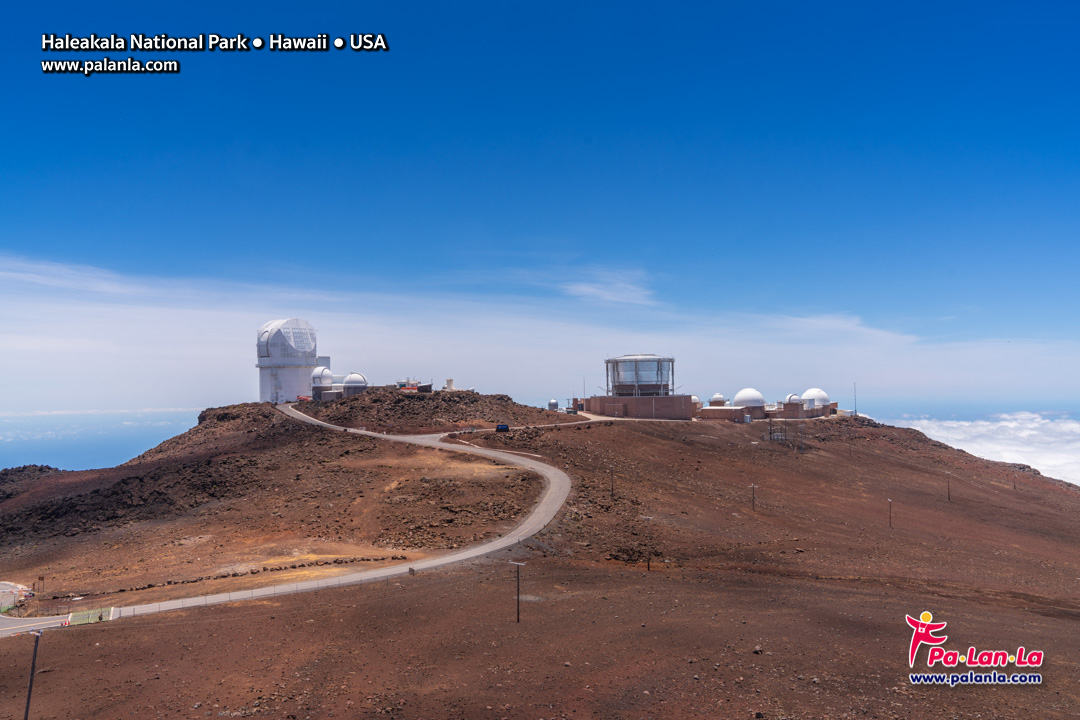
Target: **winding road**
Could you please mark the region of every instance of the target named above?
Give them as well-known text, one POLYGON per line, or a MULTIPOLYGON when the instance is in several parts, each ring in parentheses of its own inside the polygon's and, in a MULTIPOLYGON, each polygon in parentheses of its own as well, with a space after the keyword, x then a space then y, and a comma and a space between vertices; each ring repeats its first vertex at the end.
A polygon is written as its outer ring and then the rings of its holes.
MULTIPOLYGON (((440 442, 448 433, 394 436, 338 426, 315 419, 296 410, 292 404, 277 406, 281 412, 294 419, 336 431, 368 436, 384 440, 483 456, 513 466, 536 472, 544 478, 544 487, 540 497, 524 520, 510 532, 489 542, 461 549, 449 554, 424 560, 338 576, 325 580, 315 580, 226 593, 199 596, 155 603, 113 608, 110 620, 174 610, 312 591, 385 579, 436 568, 476 558, 511 546, 536 534, 553 519, 567 498, 572 482, 565 472, 532 457, 469 445, 451 445, 440 442)), ((48 617, 14 618, 0 615, 0 638, 32 630, 65 626, 69 619, 68 615, 48 617)))

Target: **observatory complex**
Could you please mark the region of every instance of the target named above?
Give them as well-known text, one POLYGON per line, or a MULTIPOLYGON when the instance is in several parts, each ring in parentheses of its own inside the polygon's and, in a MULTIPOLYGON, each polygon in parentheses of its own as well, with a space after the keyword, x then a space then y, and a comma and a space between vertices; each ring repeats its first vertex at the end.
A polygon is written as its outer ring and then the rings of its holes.
POLYGON ((821 388, 810 388, 801 395, 791 393, 778 403, 767 403, 762 393, 753 388, 743 388, 729 401, 720 393, 714 394, 708 405, 704 407, 696 395, 677 395, 674 383, 674 358, 649 354, 632 354, 606 359, 606 393, 602 396, 594 396, 582 401, 574 400, 573 407, 590 413, 612 417, 684 420, 726 420, 736 422, 748 422, 759 419, 805 419, 843 413, 821 388))
POLYGON ((355 372, 335 377, 330 369, 330 357, 317 355, 316 330, 305 320, 293 318, 269 321, 260 327, 257 336, 257 366, 259 370, 259 402, 284 403, 308 398, 327 400, 338 399, 359 393, 368 387, 367 379, 361 374, 355 372))
MULTIPOLYGON (((599 415, 640 419, 749 421, 761 419, 805 419, 843 413, 821 388, 810 388, 800 395, 792 393, 777 403, 767 403, 762 393, 753 388, 742 388, 729 402, 720 392, 714 395, 706 407, 696 395, 677 394, 674 376, 674 357, 649 354, 631 354, 605 359, 606 388, 605 395, 573 400, 572 408, 599 415)), ((259 370, 259 397, 261 402, 286 403, 300 399, 335 400, 362 393, 369 386, 366 377, 358 372, 335 376, 330 368, 330 357, 318 355, 316 330, 305 320, 293 318, 269 321, 260 327, 257 336, 257 366, 259 370)), ((403 392, 433 392, 432 384, 406 380, 397 382, 396 387, 403 392)), ((454 391, 453 381, 448 379, 443 391, 454 391)), ((558 400, 548 402, 549 409, 558 409, 558 400)))
POLYGON ((737 422, 748 422, 758 419, 807 419, 840 413, 837 403, 831 401, 827 393, 819 388, 810 388, 801 395, 790 393, 781 401, 771 404, 766 402, 762 393, 753 388, 745 388, 736 393, 730 402, 720 393, 714 394, 708 406, 700 408, 697 415, 703 420, 727 420, 737 422))

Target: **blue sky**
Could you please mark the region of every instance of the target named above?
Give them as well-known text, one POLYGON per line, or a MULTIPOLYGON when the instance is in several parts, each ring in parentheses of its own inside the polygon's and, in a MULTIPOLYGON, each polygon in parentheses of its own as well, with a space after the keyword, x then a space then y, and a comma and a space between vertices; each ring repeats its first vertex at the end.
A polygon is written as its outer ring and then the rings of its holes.
POLYGON ((319 328, 325 349, 383 382, 407 374, 461 376, 466 384, 535 402, 573 392, 609 352, 673 352, 688 391, 707 394, 753 384, 773 398, 821 384, 846 405, 849 382, 860 381, 860 405, 881 415, 1065 411, 1080 407, 1077 269, 1080 222, 1079 10, 1065 3, 952 3, 881 7, 865 3, 563 3, 333 3, 315 7, 286 3, 61 3, 17 7, 0 30, 0 71, 7 100, 0 121, 0 292, 7 331, 0 386, 11 412, 192 407, 253 398, 248 336, 263 319, 300 314, 319 328), (386 34, 387 53, 236 53, 40 52, 41 33, 91 34, 386 34), (180 59, 178 75, 45 76, 41 59, 99 58, 180 59), (143 368, 165 367, 196 389, 123 397, 111 368, 124 359, 143 368), (20 378, 33 367, 55 373, 75 363, 95 386, 80 395, 27 390, 20 378), (169 350, 195 336, 215 339, 217 347, 169 359, 169 350), (106 348, 98 328, 125 327, 134 337, 106 348), (529 362, 539 346, 548 362, 529 362))

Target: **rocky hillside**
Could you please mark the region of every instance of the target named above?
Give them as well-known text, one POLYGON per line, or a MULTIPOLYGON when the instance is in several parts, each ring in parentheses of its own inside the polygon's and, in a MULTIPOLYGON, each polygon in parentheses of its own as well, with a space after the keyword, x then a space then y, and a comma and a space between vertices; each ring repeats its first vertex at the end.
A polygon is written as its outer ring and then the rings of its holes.
POLYGON ((491 428, 500 423, 522 426, 551 424, 577 421, 582 418, 518 404, 505 394, 485 395, 469 391, 439 392, 427 394, 409 393, 390 388, 372 388, 358 395, 337 401, 321 402, 311 401, 298 403, 297 407, 301 412, 325 421, 342 426, 395 433, 417 433, 451 431, 472 427, 491 428))
POLYGON ((196 427, 115 468, 74 472, 32 467, 4 471, 0 479, 0 578, 19 581, 46 576, 50 590, 80 595, 221 576, 263 567, 322 568, 353 557, 389 558, 476 543, 508 528, 531 506, 541 487, 537 476, 474 456, 447 453, 351 434, 337 433, 289 418, 268 404, 247 404, 204 410, 196 427))
MULTIPOLYGON (((790 423, 787 440, 769 440, 767 423, 613 421, 472 435, 461 440, 543 457, 570 474, 574 488, 557 520, 530 541, 475 561, 388 582, 149 616, 44 635, 34 704, 43 717, 167 717, 368 718, 810 718, 1080 718, 1077 579, 1080 575, 1080 491, 1019 467, 983 460, 908 430, 847 417, 790 423), (909 616, 925 611, 947 624, 948 649, 1025 647, 1045 652, 1042 685, 1022 687, 919 687, 908 682, 909 616)), ((11 579, 37 578, 85 566, 82 582, 121 588, 248 569, 255 552, 278 553, 261 561, 258 574, 166 588, 186 595, 325 576, 331 551, 364 569, 380 551, 415 560, 426 548, 502 530, 528 500, 516 471, 486 462, 339 433, 289 429, 255 405, 212 410, 186 440, 157 449, 121 472, 146 476, 148 467, 255 462, 243 500, 223 497, 193 509, 189 524, 152 521, 40 544, 38 565, 11 579), (367 552, 342 543, 359 533, 374 541, 367 552)), ((12 669, 11 707, 25 686, 30 637, 0 643, 0 662, 12 669)), ((159 589, 106 595, 108 605, 159 589)), ((915 667, 926 670, 925 646, 915 667)))
POLYGON ((0 502, 16 495, 23 491, 33 481, 42 477, 64 472, 57 468, 43 465, 25 465, 0 470, 0 502))

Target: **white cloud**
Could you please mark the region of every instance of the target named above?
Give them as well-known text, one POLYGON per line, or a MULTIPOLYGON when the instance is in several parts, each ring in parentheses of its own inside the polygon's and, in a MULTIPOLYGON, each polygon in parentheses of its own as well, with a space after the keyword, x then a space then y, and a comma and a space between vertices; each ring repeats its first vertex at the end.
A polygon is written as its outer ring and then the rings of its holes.
POLYGON ((40 286, 57 289, 64 289, 113 294, 131 294, 137 291, 129 279, 111 272, 95 267, 64 264, 20 258, 11 256, 3 256, 0 265, 0 281, 10 285, 19 284, 40 286))
POLYGON ((621 271, 592 271, 586 279, 559 285, 563 292, 573 297, 589 301, 597 301, 610 304, 657 305, 653 292, 647 285, 647 276, 643 271, 625 270, 621 271))
POLYGON ((1064 418, 1054 418, 1051 413, 1017 412, 994 416, 994 420, 956 421, 925 419, 896 421, 892 424, 917 429, 934 439, 984 458, 1006 462, 1027 464, 1052 477, 1080 484, 1080 421, 1064 418))
MULTIPOLYGON (((1080 345, 1070 340, 993 339, 942 343, 871 326, 851 314, 804 316, 725 313, 706 315, 653 302, 643 274, 628 273, 627 287, 612 297, 580 287, 576 295, 533 296, 437 294, 418 286, 394 293, 350 292, 217 281, 133 277, 87 268, 0 257, 5 276, 0 285, 0 410, 10 413, 118 410, 124 408, 196 408, 254 400, 257 396, 254 344, 257 326, 275 317, 304 317, 317 328, 320 353, 332 355, 335 372, 360 370, 374 383, 387 383, 408 375, 437 381, 453 376, 458 386, 509 394, 527 403, 567 397, 603 384, 603 357, 640 351, 675 355, 677 382, 686 393, 731 395, 743 386, 758 387, 770 400, 814 386, 825 388, 846 408, 853 379, 859 382, 860 397, 958 399, 986 396, 986 388, 1007 388, 1017 399, 1056 398, 1074 402, 1080 395, 1080 345)), ((575 279, 582 285, 603 284, 596 276, 575 279)), ((869 402, 859 408, 885 415, 869 402)))

